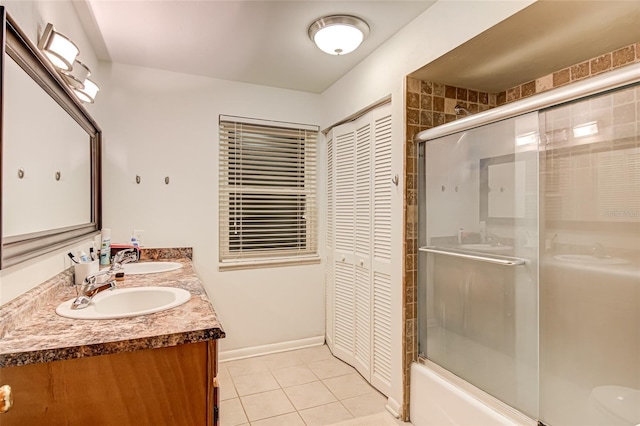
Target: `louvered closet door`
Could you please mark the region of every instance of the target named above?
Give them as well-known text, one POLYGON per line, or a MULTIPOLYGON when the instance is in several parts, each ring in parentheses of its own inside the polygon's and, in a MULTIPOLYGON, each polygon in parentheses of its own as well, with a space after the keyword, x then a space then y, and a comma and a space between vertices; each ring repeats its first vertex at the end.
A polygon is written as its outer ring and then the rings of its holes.
POLYGON ((366 116, 354 122, 356 138, 355 146, 356 150, 355 175, 354 185, 355 189, 355 237, 354 244, 355 256, 354 260, 355 276, 355 366, 366 379, 370 380, 371 346, 371 211, 371 159, 372 145, 370 117, 366 116))
POLYGON ((355 194, 354 181, 355 145, 355 134, 348 131, 348 125, 334 128, 334 148, 335 152, 334 163, 335 191, 334 199, 335 217, 335 228, 334 271, 335 276, 334 291, 334 355, 353 365, 355 348, 355 298, 354 275, 354 209, 353 202, 355 194))
POLYGON ((335 243, 334 234, 334 214, 335 216, 334 197, 335 178, 334 173, 334 149, 333 132, 329 132, 327 136, 327 193, 326 204, 327 208, 326 223, 326 250, 327 256, 325 280, 325 333, 327 346, 333 351, 334 349, 334 318, 335 314, 334 291, 335 276, 334 251, 335 243))
POLYGON ((373 111, 373 169, 372 214, 373 220, 371 233, 373 237, 372 246, 372 342, 371 383, 383 393, 389 396, 391 388, 391 208, 392 162, 392 147, 391 106, 387 105, 373 111))
POLYGON ((333 302, 333 308, 327 307, 327 316, 333 310, 333 351, 334 355, 357 368, 362 375, 384 394, 390 395, 391 374, 391 166, 391 105, 381 107, 353 122, 334 128, 332 142, 327 145, 327 158, 333 167, 328 170, 328 192, 333 187, 333 200, 329 194, 327 199, 328 219, 327 230, 334 235, 327 236, 327 252, 331 254, 331 244, 333 243, 333 260, 328 254, 328 262, 333 262, 327 268, 327 280, 333 274, 333 298, 327 297, 328 303, 333 302))

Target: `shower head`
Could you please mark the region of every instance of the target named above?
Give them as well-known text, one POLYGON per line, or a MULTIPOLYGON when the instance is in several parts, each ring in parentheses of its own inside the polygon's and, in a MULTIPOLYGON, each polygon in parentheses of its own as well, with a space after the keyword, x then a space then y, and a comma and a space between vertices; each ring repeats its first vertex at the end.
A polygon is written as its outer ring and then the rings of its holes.
POLYGON ((456 104, 454 108, 456 115, 471 115, 472 113, 468 110, 459 104, 456 104))

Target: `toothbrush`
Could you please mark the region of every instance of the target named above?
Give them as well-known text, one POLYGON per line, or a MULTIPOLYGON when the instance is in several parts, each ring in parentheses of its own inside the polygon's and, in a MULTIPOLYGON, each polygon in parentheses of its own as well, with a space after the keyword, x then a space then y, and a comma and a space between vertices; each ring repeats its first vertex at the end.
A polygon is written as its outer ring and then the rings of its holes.
POLYGON ((73 262, 77 264, 79 263, 75 258, 73 254, 70 251, 68 254, 69 257, 72 261, 73 262))
POLYGON ((93 246, 89 249, 91 261, 94 261, 95 259, 94 252, 94 248, 93 246))

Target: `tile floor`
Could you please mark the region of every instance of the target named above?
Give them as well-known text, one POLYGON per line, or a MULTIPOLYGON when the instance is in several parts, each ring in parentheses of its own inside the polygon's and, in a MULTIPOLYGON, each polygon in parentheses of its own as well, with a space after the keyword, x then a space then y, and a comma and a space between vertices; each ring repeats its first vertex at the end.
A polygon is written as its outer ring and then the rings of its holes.
MULTIPOLYGON (((334 357, 325 345, 275 354, 220 363, 218 376, 221 394, 220 418, 222 426, 312 426, 329 425, 352 419, 362 418, 385 412, 386 398, 371 386, 350 366, 334 357)), ((411 425, 398 421, 391 421, 401 425, 411 425)))

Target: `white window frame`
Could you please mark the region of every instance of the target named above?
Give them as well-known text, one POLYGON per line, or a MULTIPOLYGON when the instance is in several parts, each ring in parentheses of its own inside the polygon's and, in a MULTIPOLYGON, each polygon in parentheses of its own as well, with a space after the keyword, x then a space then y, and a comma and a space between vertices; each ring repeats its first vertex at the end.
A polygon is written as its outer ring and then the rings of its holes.
POLYGON ((220 115, 219 124, 219 269, 224 270, 321 262, 318 253, 317 174, 317 126, 220 115))

